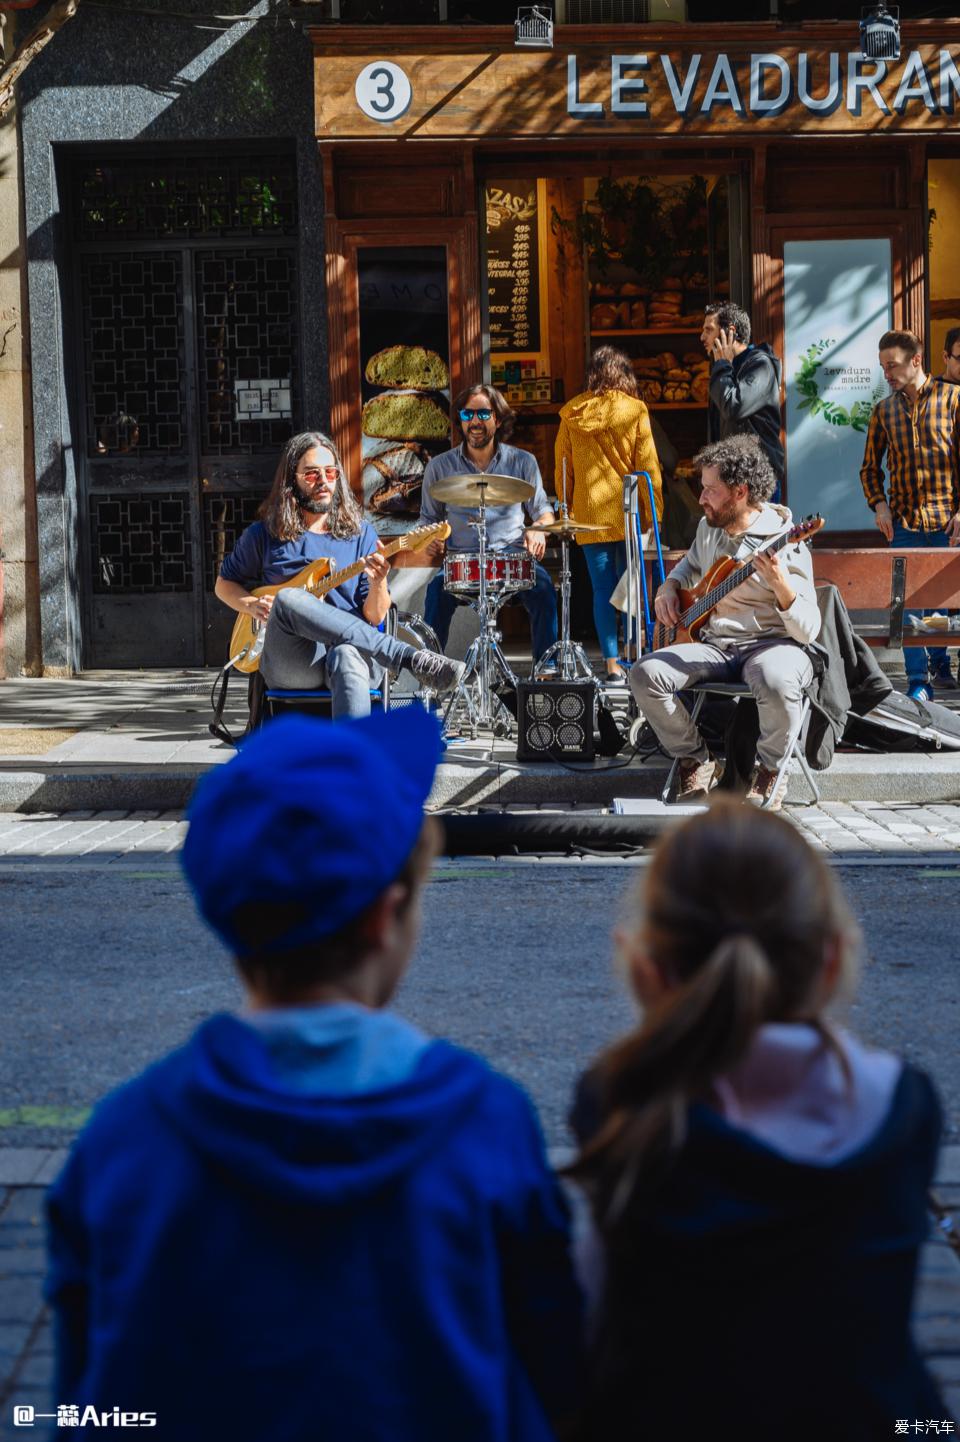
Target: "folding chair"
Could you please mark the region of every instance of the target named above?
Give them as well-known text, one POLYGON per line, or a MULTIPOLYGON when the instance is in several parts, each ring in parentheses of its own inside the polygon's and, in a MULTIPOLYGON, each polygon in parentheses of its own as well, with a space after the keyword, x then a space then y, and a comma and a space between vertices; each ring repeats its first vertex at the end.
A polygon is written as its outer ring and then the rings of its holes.
MULTIPOLYGON (((768 809, 776 796, 791 759, 795 758, 812 793, 811 805, 819 803, 820 793, 803 751, 802 740, 811 708, 810 698, 804 693, 801 705, 801 722, 796 738, 782 762, 769 797, 761 809, 768 809)), ((707 695, 727 696, 737 700, 741 697, 752 695, 749 687, 743 682, 732 682, 709 681, 685 687, 684 692, 695 697, 691 713, 692 722, 696 723, 707 695)), ((665 804, 669 799, 680 763, 680 758, 674 758, 661 794, 661 799, 665 804)))
MULTIPOLYGON (((327 688, 292 690, 266 687, 263 692, 260 724, 279 715, 294 711, 327 720, 332 714, 332 692, 327 688)), ((389 710, 390 703, 391 674, 386 668, 383 679, 378 687, 370 687, 371 709, 389 710)), ((395 606, 391 606, 386 619, 379 627, 392 636, 396 635, 398 624, 398 614, 395 606)))

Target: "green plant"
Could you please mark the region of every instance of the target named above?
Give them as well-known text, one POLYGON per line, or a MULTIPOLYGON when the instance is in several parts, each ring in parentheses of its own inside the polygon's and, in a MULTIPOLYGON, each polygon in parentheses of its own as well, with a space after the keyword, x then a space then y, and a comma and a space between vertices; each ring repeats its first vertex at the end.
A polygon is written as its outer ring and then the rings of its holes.
POLYGON ((872 411, 877 401, 882 398, 883 387, 878 385, 869 401, 856 400, 849 410, 835 402, 822 399, 819 394, 817 371, 833 342, 829 340, 821 340, 812 344, 802 355, 795 383, 798 391, 803 398, 798 405, 798 411, 809 410, 812 417, 821 414, 828 423, 835 426, 850 426, 861 433, 867 430, 872 411))
POLYGON ((694 176, 681 185, 665 185, 648 176, 619 180, 607 175, 599 180, 594 200, 585 202, 573 220, 561 216, 555 207, 551 215, 551 229, 561 242, 566 235, 581 248, 600 275, 605 277, 612 262, 620 262, 636 273, 650 287, 657 287, 669 272, 683 269, 683 259, 690 259, 695 270, 701 266, 706 243, 706 182, 702 176, 694 176))

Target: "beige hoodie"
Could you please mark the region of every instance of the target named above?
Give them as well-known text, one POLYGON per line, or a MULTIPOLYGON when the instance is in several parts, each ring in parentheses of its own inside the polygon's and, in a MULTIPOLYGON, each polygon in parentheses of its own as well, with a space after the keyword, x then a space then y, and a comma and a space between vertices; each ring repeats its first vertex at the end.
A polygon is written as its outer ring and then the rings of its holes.
MULTIPOLYGON (((806 543, 788 545, 779 552, 781 564, 789 575, 797 596, 787 611, 779 611, 771 588, 755 573, 719 602, 699 638, 724 648, 754 643, 759 640, 785 636, 804 645, 814 640, 820 631, 820 618, 814 586, 812 562, 806 543)), ((764 503, 748 532, 735 537, 702 519, 687 554, 669 574, 685 590, 695 586, 718 560, 731 556, 742 562, 793 526, 792 514, 785 506, 764 503)))

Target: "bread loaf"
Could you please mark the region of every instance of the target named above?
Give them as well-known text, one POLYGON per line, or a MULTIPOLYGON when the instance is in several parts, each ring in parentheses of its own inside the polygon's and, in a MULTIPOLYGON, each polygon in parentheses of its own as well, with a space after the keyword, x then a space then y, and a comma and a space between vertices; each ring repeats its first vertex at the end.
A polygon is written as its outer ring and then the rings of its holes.
POLYGON ((367 383, 390 388, 405 388, 419 390, 436 390, 445 388, 451 381, 446 363, 438 353, 420 346, 394 345, 376 353, 368 360, 364 373, 367 383))
POLYGON ((648 403, 655 403, 660 401, 662 397, 662 386, 659 381, 651 379, 642 379, 638 377, 638 389, 641 399, 648 403))
POLYGON ((616 307, 608 303, 601 303, 593 306, 591 310, 591 329, 596 330, 609 329, 614 327, 616 319, 616 307))
POLYGON ((449 432, 449 421, 445 411, 427 396, 405 392, 389 392, 374 397, 363 406, 361 416, 363 435, 402 440, 410 439, 429 440, 445 439, 449 432))

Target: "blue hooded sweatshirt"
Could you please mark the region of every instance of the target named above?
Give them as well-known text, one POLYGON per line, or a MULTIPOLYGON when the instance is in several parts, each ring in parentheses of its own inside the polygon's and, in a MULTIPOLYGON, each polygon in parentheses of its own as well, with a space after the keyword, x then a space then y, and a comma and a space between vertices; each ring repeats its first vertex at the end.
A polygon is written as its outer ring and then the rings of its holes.
POLYGON ((580 1301, 569 1260, 567 1214, 548 1166, 533 1108, 521 1090, 473 1056, 441 1041, 425 1042, 405 1075, 377 1090, 307 1094, 278 1068, 268 1032, 225 1014, 203 1024, 187 1044, 105 1099, 80 1137, 48 1201, 51 1261, 47 1295, 57 1312, 58 1402, 157 1413, 153 1437, 180 1442, 494 1442, 549 1442, 553 1420, 572 1412, 578 1400, 580 1301))

